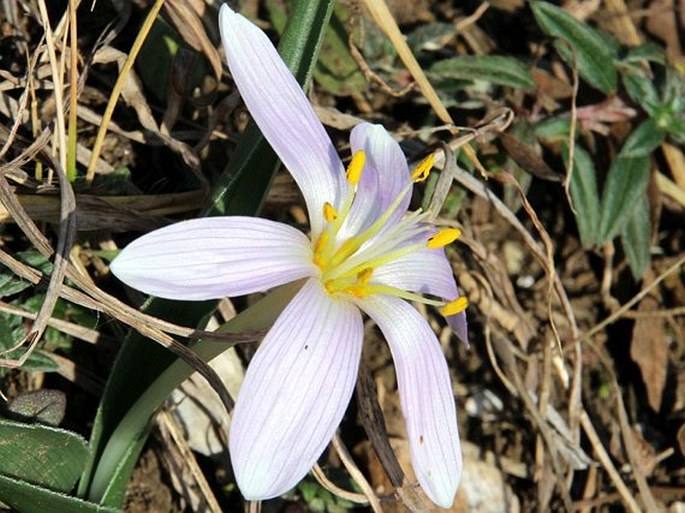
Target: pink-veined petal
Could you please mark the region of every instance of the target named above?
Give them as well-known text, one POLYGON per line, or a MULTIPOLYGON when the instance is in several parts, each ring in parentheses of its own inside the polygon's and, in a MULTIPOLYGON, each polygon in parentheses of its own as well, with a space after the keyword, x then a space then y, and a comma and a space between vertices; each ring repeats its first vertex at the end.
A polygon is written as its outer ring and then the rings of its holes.
MULTIPOLYGON (((399 145, 381 125, 361 123, 354 127, 350 135, 351 150, 353 154, 360 150, 366 153, 366 161, 351 212, 341 230, 341 238, 352 236, 371 225, 392 203, 400 194, 410 181, 409 172, 405 157, 399 145)), ((407 210, 411 197, 410 191, 399 205, 387 225, 393 224, 402 217, 407 210)))
POLYGON ((358 300, 358 304, 378 324, 390 346, 396 370, 402 410, 405 418, 410 445, 412 462, 417 479, 430 499, 442 508, 450 508, 453 502, 462 472, 462 459, 454 400, 448 366, 437 339, 430 327, 415 308, 403 300, 389 296, 374 295, 358 300))
POLYGON ((324 201, 337 206, 347 189, 343 166, 331 141, 301 88, 265 34, 251 22, 225 5, 220 8, 219 25, 230 71, 248 109, 264 135, 294 178, 302 192, 308 207, 314 237, 318 236, 323 226, 322 214, 324 201))
MULTIPOLYGON (((460 296, 455 280, 452 268, 444 253, 444 249, 431 249, 427 247, 416 251, 375 269, 373 275, 373 282, 389 285, 405 290, 435 296, 449 302, 460 296)), ((468 345, 468 331, 465 311, 448 317, 445 319, 461 341, 468 345)))
POLYGON ((332 299, 316 278, 308 281, 280 316, 261 344, 249 366, 234 410, 229 439, 231 459, 239 488, 247 499, 266 499, 280 495, 292 488, 311 468, 326 447, 342 419, 354 389, 361 353, 363 330, 361 314, 355 305, 344 300, 332 299))
POLYGON ((130 243, 111 264, 111 271, 124 283, 143 292, 168 299, 201 300, 241 295, 264 290, 308 276, 314 275, 316 271, 311 260, 312 256, 311 243, 305 235, 293 227, 265 219, 235 216, 197 219, 177 223, 151 232, 130 243))

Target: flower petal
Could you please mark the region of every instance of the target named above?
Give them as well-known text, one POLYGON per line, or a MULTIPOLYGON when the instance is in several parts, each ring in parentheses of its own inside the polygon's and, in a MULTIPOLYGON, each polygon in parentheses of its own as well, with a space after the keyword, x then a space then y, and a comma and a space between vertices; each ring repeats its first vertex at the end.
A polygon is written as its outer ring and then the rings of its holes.
POLYGON ((437 338, 428 324, 410 304, 396 297, 376 295, 358 300, 359 306, 366 311, 380 327, 390 346, 396 369, 402 409, 406 421, 413 467, 418 480, 428 497, 440 507, 448 508, 452 505, 461 476, 462 462, 455 407, 448 367, 437 338))
POLYGON ((354 389, 361 353, 363 326, 360 312, 352 303, 330 298, 316 278, 308 281, 280 316, 261 344, 248 368, 236 405, 230 430, 229 445, 233 467, 240 490, 247 499, 265 499, 281 495, 295 485, 311 468, 330 441, 344 414, 354 389))
MULTIPOLYGON (((409 172, 405 157, 399 145, 382 126, 368 123, 360 123, 351 131, 350 140, 352 154, 362 149, 366 154, 366 162, 358 187, 353 207, 340 233, 341 239, 353 236, 369 226, 384 212, 400 194, 410 181, 409 172)), ((391 225, 402 217, 407 210, 412 194, 407 194, 387 224, 391 225)))
POLYGON ((219 25, 230 71, 248 109, 264 135, 294 178, 302 192, 308 207, 314 237, 318 236, 323 226, 322 212, 325 201, 338 206, 346 191, 347 185, 342 164, 332 143, 301 88, 265 34, 248 20, 224 4, 220 10, 219 25))
MULTIPOLYGON (((432 295, 449 302, 457 298, 460 294, 455 281, 452 268, 444 253, 444 248, 432 249, 425 247, 382 266, 374 270, 373 281, 379 283, 418 293, 432 295)), ((458 338, 468 345, 468 331, 465 311, 461 313, 447 317, 446 320, 458 338)))
POLYGON ((295 228, 273 221, 257 218, 235 216, 197 219, 174 224, 149 233, 129 244, 111 264, 111 270, 120 280, 132 287, 149 294, 169 299, 200 300, 242 295, 271 288, 315 273, 309 239, 295 228))

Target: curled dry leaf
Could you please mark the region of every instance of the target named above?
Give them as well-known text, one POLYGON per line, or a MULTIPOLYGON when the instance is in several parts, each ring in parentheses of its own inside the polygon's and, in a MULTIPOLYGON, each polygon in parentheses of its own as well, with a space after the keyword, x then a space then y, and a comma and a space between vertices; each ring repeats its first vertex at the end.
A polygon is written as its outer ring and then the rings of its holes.
MULTIPOLYGON (((664 330, 663 319, 658 317, 641 317, 636 320, 633 332, 630 351, 631 358, 638 365, 647 393, 649 405, 656 413, 660 410, 664 388, 666 383, 668 362, 668 353, 667 336, 664 330)), ((640 302, 638 309, 642 313, 656 310, 660 307, 656 299, 648 296, 640 302)))

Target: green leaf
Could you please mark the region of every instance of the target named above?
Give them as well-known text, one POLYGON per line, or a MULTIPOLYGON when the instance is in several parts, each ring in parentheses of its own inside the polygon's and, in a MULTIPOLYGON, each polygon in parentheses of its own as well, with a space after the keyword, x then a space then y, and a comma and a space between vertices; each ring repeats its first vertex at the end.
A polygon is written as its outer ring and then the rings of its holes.
POLYGON ((559 142, 568 140, 570 129, 570 120, 568 116, 551 117, 543 121, 534 126, 533 131, 536 137, 552 142, 559 142))
POLYGON ((340 3, 336 3, 332 17, 326 31, 320 53, 320 57, 314 72, 314 80, 327 91, 336 95, 349 95, 363 92, 368 89, 368 83, 350 52, 347 28, 350 17, 349 9, 340 3))
POLYGON ((650 261, 651 231, 651 227, 649 205, 649 201, 646 193, 642 193, 636 202, 627 223, 621 233, 621 241, 628 260, 631 271, 636 280, 641 280, 650 261))
MULTIPOLYGON (((347 28, 350 17, 349 9, 340 3, 336 3, 321 46, 319 59, 313 72, 314 79, 324 89, 336 95, 347 95, 364 91, 368 88, 368 84, 357 63, 352 56, 349 49, 347 28)), ((280 0, 267 0, 266 5, 270 20, 278 33, 282 33, 287 21, 287 8, 292 2, 284 2, 280 0)))
POLYGON ((62 492, 69 492, 82 472, 88 455, 88 451, 85 440, 77 434, 65 430, 38 424, 28 424, 7 420, 0 420, 0 474, 62 492))
POLYGON ((650 155, 664 140, 666 133, 662 128, 658 127, 656 123, 653 119, 649 118, 641 124, 631 133, 621 149, 620 157, 627 158, 645 157, 650 155))
POLYGON ((0 475, 0 502, 7 504, 19 513, 119 513, 117 509, 104 507, 85 501, 10 477, 0 475))
POLYGON ((632 48, 631 47, 623 60, 623 62, 628 64, 643 63, 644 61, 653 62, 663 65, 667 64, 665 50, 660 46, 654 43, 649 42, 632 48))
POLYGON ((30 287, 31 283, 16 276, 13 272, 6 268, 0 269, 0 297, 4 297, 12 295, 22 291, 30 287))
POLYGON ((438 41, 443 40, 448 38, 452 38, 457 32, 453 24, 442 22, 435 22, 437 23, 421 24, 407 36, 406 40, 413 53, 417 55, 424 51, 430 51, 441 47, 438 41))
MULTIPOLYGON (((167 395, 190 373, 190 369, 170 352, 136 333, 131 333, 119 353, 105 390, 92 431, 91 446, 92 453, 79 487, 78 495, 96 501, 107 500, 103 504, 118 507, 123 503, 126 482, 147 436, 152 416, 167 395)), ((259 212, 278 164, 276 156, 254 123, 250 124, 237 143, 238 151, 233 155, 224 173, 214 188, 205 215, 254 215, 259 212)), ((333 6, 332 0, 298 0, 282 36, 279 47, 282 57, 301 84, 308 84, 333 6)), ((189 326, 195 326, 215 308, 215 302, 177 302, 155 299, 148 302, 144 310, 148 314, 189 326)), ((227 344, 201 341, 192 348, 201 357, 209 359, 227 348, 227 344)))
MULTIPOLYGON (((573 167, 570 184, 570 191, 581 242, 584 247, 590 247, 596 243, 600 216, 600 205, 595 167, 590 154, 580 146, 574 146, 573 167)), ((567 148, 563 153, 564 161, 568 171, 569 165, 569 153, 567 148)))
POLYGON ((561 44, 556 46, 560 54, 569 66, 573 66, 575 61, 580 76, 591 85, 606 94, 610 94, 616 91, 617 83, 617 77, 610 45, 592 28, 581 22, 565 11, 548 2, 534 1, 531 6, 536 19, 542 30, 548 35, 565 41, 569 45, 561 44))
POLYGON ((429 73, 438 79, 480 80, 498 85, 507 86, 528 90, 535 89, 535 84, 525 66, 515 59, 501 56, 491 56, 460 56, 442 60, 430 66, 429 73))
POLYGON ((631 99, 643 109, 651 116, 655 115, 657 107, 659 103, 659 95, 652 79, 648 77, 641 71, 630 71, 621 74, 623 84, 631 99))
MULTIPOLYGON (((18 316, 8 314, 0 312, 0 351, 6 351, 20 343, 26 336, 26 330, 21 320, 18 316)), ((39 350, 34 350, 21 367, 22 370, 36 372, 51 372, 56 371, 59 367, 47 354, 39 350)), ((4 358, 18 359, 26 350, 26 344, 20 347, 3 355, 4 358)), ((0 367, 0 376, 5 373, 6 369, 0 367)))
POLYGON ((630 158, 624 158, 619 155, 612 163, 608 174, 602 197, 602 209, 600 226, 598 236, 598 243, 602 244, 614 238, 623 228, 634 210, 636 202, 646 189, 649 177, 649 167, 650 161, 648 157, 630 158))

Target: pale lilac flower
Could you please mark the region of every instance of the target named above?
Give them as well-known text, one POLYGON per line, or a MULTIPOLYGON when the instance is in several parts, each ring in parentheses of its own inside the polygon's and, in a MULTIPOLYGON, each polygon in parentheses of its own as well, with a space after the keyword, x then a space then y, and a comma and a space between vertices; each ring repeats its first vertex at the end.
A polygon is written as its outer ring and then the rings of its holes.
POLYGON ((414 470, 423 489, 436 504, 446 508, 452 505, 463 467, 449 370, 434 332, 409 301, 418 301, 439 307, 458 336, 466 342, 465 298, 460 298, 451 268, 441 248, 459 236, 456 230, 435 231, 422 212, 407 212, 413 183, 426 177, 433 161, 427 160, 410 174, 400 147, 381 126, 363 123, 353 128, 350 141, 353 158, 346 172, 326 132, 297 83, 263 32, 224 5, 220 14, 220 29, 231 73, 251 114, 301 189, 308 210, 311 228, 309 237, 291 226, 264 219, 237 216, 199 219, 183 222, 155 231, 135 240, 111 263, 114 274, 130 286, 155 296, 183 300, 200 300, 248 294, 305 278, 304 284, 263 340, 249 367, 233 413, 229 447, 238 486, 246 499, 266 499, 283 494, 304 477, 325 449, 343 417, 355 385, 362 347, 363 329, 361 310, 375 320, 389 343, 396 369, 402 409, 406 422, 414 470))

